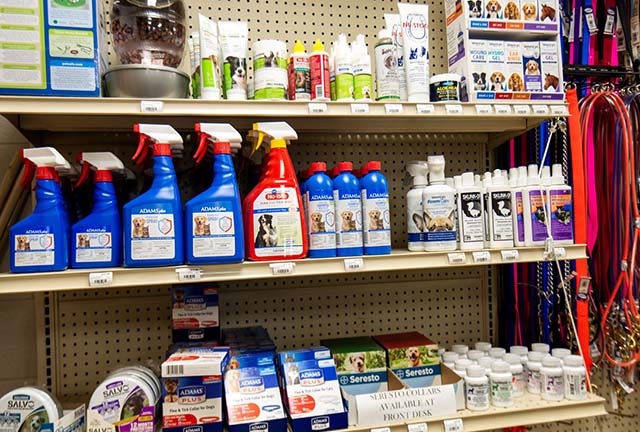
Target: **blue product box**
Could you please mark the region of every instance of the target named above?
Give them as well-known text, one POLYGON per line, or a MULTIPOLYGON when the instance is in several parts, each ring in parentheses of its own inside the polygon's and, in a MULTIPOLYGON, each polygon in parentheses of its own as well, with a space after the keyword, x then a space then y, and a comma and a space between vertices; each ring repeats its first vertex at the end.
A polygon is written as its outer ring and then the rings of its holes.
POLYGON ((103 27, 102 0, 26 0, 18 6, 4 7, 0 8, 0 20, 2 24, 0 34, 0 95, 65 96, 85 97, 100 96, 102 70, 106 67, 106 32, 103 27))
POLYGON ((172 333, 174 342, 217 342, 220 336, 219 321, 219 308, 218 289, 215 284, 203 284, 201 285, 177 285, 172 288, 172 333))

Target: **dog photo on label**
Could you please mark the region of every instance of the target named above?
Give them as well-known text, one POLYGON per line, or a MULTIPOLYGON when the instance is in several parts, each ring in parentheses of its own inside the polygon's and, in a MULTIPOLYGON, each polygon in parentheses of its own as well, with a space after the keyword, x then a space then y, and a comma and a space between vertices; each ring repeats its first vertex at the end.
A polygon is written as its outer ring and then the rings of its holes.
POLYGON ((408 362, 409 367, 415 367, 420 366, 423 364, 421 359, 421 355, 420 351, 418 347, 408 347, 405 352, 408 362))
POLYGON ((522 11, 524 16, 524 20, 527 21, 535 21, 537 17, 537 7, 535 3, 524 3, 522 6, 522 11))
POLYGON ((141 217, 132 217, 132 238, 149 238, 149 228, 146 224, 145 218, 141 217))
POLYGON ((350 211, 344 211, 341 213, 342 223, 342 231, 355 231, 356 229, 356 221, 354 215, 354 213, 350 211))
POLYGON ((513 2, 508 2, 505 7, 504 12, 504 19, 511 20, 520 20, 521 18, 520 12, 519 8, 517 4, 513 2))
POLYGON ((29 237, 27 236, 16 236, 16 250, 21 251, 30 251, 30 244, 29 237))
POLYGON ((454 227, 454 217, 455 211, 453 208, 447 216, 439 216, 435 217, 431 216, 429 212, 424 212, 424 217, 426 224, 426 231, 431 232, 440 232, 453 231, 454 227))
POLYGON ((540 66, 538 61, 531 59, 525 64, 525 74, 528 75, 540 75, 540 66))
POLYGON ((502 6, 498 0, 488 0, 485 8, 486 12, 485 17, 488 19, 500 19, 501 17, 502 6))
POLYGON ((164 381, 164 386, 166 393, 164 400, 165 403, 169 403, 178 402, 178 397, 177 393, 178 389, 178 379, 174 378, 166 378, 162 381, 164 381))
POLYGON ((477 91, 482 91, 486 90, 487 86, 486 75, 485 71, 480 73, 475 72, 471 75, 473 76, 474 88, 477 91))
POLYGON ((493 91, 504 91, 505 89, 504 84, 506 79, 504 75, 500 72, 493 72, 490 78, 491 85, 490 90, 493 91))
POLYGON ((24 421, 23 425, 20 429, 20 432, 39 432, 43 425, 48 422, 48 416, 45 410, 39 410, 31 415, 31 416, 24 421))
POLYGON ((225 62, 229 64, 230 72, 230 76, 233 89, 242 89, 246 88, 246 59, 233 56, 227 56, 225 62))
POLYGON ((352 371, 358 373, 362 373, 366 371, 366 356, 364 352, 360 352, 356 353, 350 353, 347 358, 347 368, 352 371))
POLYGON ((326 232, 325 220, 324 222, 322 213, 315 212, 311 213, 310 217, 311 221, 311 232, 313 233, 317 233, 326 232))
POLYGON ((207 235, 211 234, 210 228, 210 224, 207 224, 207 217, 203 215, 198 215, 193 217, 194 229, 194 235, 200 235, 198 236, 207 235))
POLYGON ((482 1, 480 0, 468 0, 469 16, 472 18, 481 18, 482 16, 482 1))
POLYGON ((264 54, 264 67, 277 67, 277 59, 275 54, 273 51, 269 51, 269 52, 264 54))
POLYGON ((277 246, 278 236, 277 228, 273 224, 273 216, 269 214, 264 214, 259 217, 258 221, 259 227, 256 237, 254 245, 256 248, 263 247, 272 247, 277 246))
POLYGON ((524 91, 524 82, 522 78, 519 74, 515 73, 514 73, 509 77, 508 84, 508 89, 511 91, 517 92, 524 91))
POLYGON ((77 242, 76 247, 79 248, 89 248, 90 246, 90 242, 89 235, 87 234, 78 234, 77 237, 77 242))
POLYGON ((370 228, 376 230, 383 230, 384 228, 384 222, 383 220, 381 211, 376 209, 374 209, 369 211, 369 220, 370 228))

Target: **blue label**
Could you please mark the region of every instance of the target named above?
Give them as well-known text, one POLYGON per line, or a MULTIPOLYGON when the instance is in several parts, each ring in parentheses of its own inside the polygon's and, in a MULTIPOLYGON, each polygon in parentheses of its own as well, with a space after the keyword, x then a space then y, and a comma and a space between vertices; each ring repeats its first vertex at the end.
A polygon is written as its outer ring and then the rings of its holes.
POLYGON ((432 242, 441 241, 447 241, 456 240, 456 231, 449 231, 447 232, 429 232, 425 233, 425 238, 427 242, 434 241, 432 242))
POLYGON ((181 397, 204 396, 206 392, 204 386, 191 386, 187 387, 181 388, 178 391, 178 396, 181 397))
POLYGON ((425 234, 421 232, 419 233, 409 233, 408 236, 408 241, 411 242, 422 242, 425 240, 424 235, 425 234))
POLYGON ((359 192, 355 193, 353 192, 339 191, 338 197, 340 200, 357 199, 361 199, 361 193, 359 192))
POLYGON ((471 28, 488 28, 489 26, 489 22, 485 21, 483 21, 471 20, 470 23, 471 28))

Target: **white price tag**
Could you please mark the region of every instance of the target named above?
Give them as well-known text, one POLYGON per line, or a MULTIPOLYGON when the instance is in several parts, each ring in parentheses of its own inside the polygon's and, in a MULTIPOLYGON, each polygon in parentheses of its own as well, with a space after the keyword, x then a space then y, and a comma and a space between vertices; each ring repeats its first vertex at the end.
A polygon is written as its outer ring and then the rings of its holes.
POLYGON ((542 115, 546 115, 549 113, 549 109, 547 105, 533 105, 533 110, 534 114, 542 115))
POLYGON ((552 105, 551 108, 551 112, 553 115, 560 116, 568 115, 567 107, 564 105, 552 105))
POLYGON ((369 112, 369 105, 365 103, 352 103, 351 106, 351 110, 352 114, 368 114, 369 112))
POLYGON ((364 269, 364 262, 363 258, 353 258, 349 259, 345 259, 344 262, 345 271, 349 272, 352 271, 359 271, 364 269))
POLYGON ((553 250, 555 258, 559 259, 563 259, 566 258, 567 254, 566 249, 563 247, 554 247, 553 250))
POLYGON ((448 256, 449 264, 462 264, 466 262, 466 254, 463 252, 457 252, 453 253, 448 253, 448 256))
POLYGON ((527 105, 514 105, 514 108, 515 114, 520 115, 527 115, 531 113, 531 108, 527 105))
POLYGON ((434 114, 435 112, 435 108, 433 104, 416 104, 416 110, 418 114, 434 114))
POLYGON ((503 250, 502 252, 501 250, 502 260, 506 262, 511 262, 515 261, 519 258, 519 254, 518 250, 503 250))
POLYGON ((496 104, 494 107, 496 114, 500 114, 503 115, 507 114, 511 114, 512 110, 510 105, 496 104))
POLYGON ((402 114, 403 112, 403 105, 401 104, 385 104, 385 110, 386 114, 402 114))
POLYGON ((113 272, 93 272, 89 274, 89 287, 95 287, 108 286, 112 285, 113 279, 113 272))
POLYGON ((444 431, 447 432, 463 432, 464 428, 462 419, 459 418, 457 419, 444 420, 444 431))
POLYGON ((374 428, 369 431, 371 432, 391 432, 391 429, 388 427, 383 427, 381 428, 374 428))
POLYGON ((445 107, 447 114, 454 115, 459 115, 463 114, 463 109, 461 104, 446 104, 445 107))
POLYGON ((157 113, 162 112, 164 107, 164 103, 161 101, 141 101, 140 104, 140 111, 146 113, 157 113))
POLYGON ((612 9, 614 8, 609 8, 607 12, 607 18, 605 24, 603 33, 606 35, 614 35, 615 19, 616 12, 612 9))
POLYGON ((309 103, 308 106, 308 110, 310 114, 322 114, 327 113, 328 109, 326 103, 319 103, 315 102, 313 103, 309 103))
POLYGON ((196 281, 201 279, 202 272, 200 268, 180 268, 176 270, 179 281, 187 282, 190 281, 196 281))
POLYGON ((593 9, 591 8, 585 8, 584 11, 585 18, 586 22, 590 35, 594 35, 598 33, 598 27, 593 13, 593 9))
POLYGON ((294 270, 295 266, 295 263, 291 262, 285 262, 283 263, 274 263, 270 264, 270 266, 274 275, 285 275, 292 274, 294 270))
POLYGON ((407 427, 408 431, 406 432, 428 432, 428 427, 427 423, 419 423, 415 424, 409 424, 407 427))
POLYGON ((483 115, 492 114, 493 112, 492 106, 490 105, 482 104, 480 105, 476 105, 476 111, 478 115, 483 115))
POLYGON ((491 261, 491 253, 488 251, 476 251, 472 253, 473 259, 475 263, 487 263, 491 261))

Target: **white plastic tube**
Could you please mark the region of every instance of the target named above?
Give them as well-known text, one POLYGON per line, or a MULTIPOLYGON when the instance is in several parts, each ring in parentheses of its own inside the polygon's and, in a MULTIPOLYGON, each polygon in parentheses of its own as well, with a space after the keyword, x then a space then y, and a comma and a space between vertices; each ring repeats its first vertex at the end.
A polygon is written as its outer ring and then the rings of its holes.
POLYGON ((200 93, 202 99, 217 100, 221 99, 220 71, 218 35, 218 29, 216 23, 200 13, 199 18, 199 32, 201 64, 200 65, 200 93))
POLYGON ((428 26, 429 20, 428 5, 424 4, 416 4, 398 3, 402 26, 405 69, 409 102, 422 102, 429 101, 429 54, 428 49, 429 35, 428 26))
POLYGON ((232 100, 243 100, 247 99, 247 64, 248 34, 248 22, 222 21, 218 22, 219 38, 222 53, 224 84, 226 98, 232 100))

